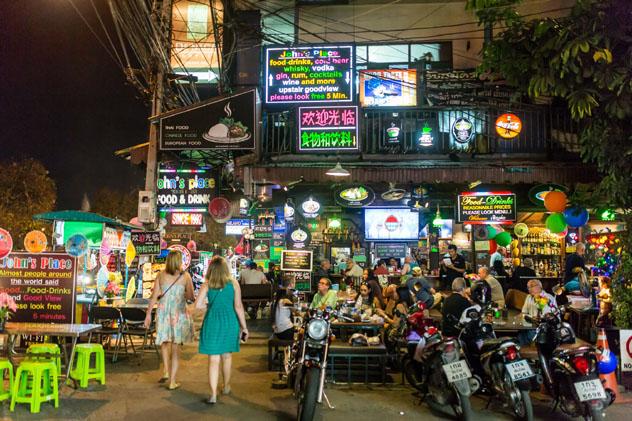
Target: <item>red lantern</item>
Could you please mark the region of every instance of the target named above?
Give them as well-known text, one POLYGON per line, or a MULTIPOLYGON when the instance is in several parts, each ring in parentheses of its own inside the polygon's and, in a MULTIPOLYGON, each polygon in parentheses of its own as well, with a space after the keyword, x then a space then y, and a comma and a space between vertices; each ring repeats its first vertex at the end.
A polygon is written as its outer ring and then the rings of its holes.
POLYGON ((564 192, 556 191, 549 191, 544 197, 544 204, 546 209, 551 212, 562 212, 566 209, 567 201, 567 197, 564 192))
POLYGON ((498 247, 498 245, 495 240, 489 240, 489 253, 490 255, 496 252, 498 247))

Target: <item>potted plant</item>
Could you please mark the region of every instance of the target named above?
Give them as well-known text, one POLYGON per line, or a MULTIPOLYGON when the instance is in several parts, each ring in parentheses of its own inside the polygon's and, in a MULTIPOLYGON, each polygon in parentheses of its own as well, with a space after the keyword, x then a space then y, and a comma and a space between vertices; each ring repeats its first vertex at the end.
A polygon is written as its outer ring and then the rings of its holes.
POLYGON ((120 288, 117 282, 109 281, 104 291, 106 297, 109 298, 113 298, 120 295, 120 288))
POLYGON ((4 332, 6 322, 10 318, 11 314, 17 311, 17 306, 13 298, 5 292, 1 292, 0 295, 0 332, 4 332))

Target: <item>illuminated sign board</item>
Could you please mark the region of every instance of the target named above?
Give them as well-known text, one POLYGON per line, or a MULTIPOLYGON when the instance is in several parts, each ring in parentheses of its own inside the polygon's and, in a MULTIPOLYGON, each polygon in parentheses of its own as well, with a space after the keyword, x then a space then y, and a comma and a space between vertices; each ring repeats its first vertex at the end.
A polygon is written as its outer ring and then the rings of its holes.
POLYGON ((501 137, 505 139, 511 139, 516 137, 520 134, 522 127, 522 123, 519 117, 515 115, 510 113, 506 113, 498 117, 495 123, 496 133, 501 137))
POLYGON ((290 47, 270 48, 266 49, 265 90, 265 100, 267 104, 284 103, 342 102, 351 102, 353 98, 353 46, 303 46, 301 47, 290 47))
POLYGON ((320 107, 300 107, 298 110, 299 134, 299 151, 303 152, 318 151, 356 151, 359 149, 358 122, 358 108, 355 106, 324 106, 320 107))
POLYGON ((468 143, 472 138, 475 132, 474 126, 470 120, 464 117, 460 117, 453 122, 452 129, 452 133, 456 141, 460 143, 468 143))
POLYGON ((360 104, 364 107, 417 106, 417 72, 413 69, 389 69, 387 70, 364 70, 359 72, 360 98, 360 104))
POLYGON ((245 229, 251 228, 251 223, 250 219, 231 219, 226 222, 225 227, 225 235, 242 235, 245 229))
POLYGON ((312 272, 312 256, 313 252, 304 250, 283 250, 281 256, 281 270, 286 271, 297 271, 312 272))
POLYGON ((165 165, 161 164, 159 170, 157 185, 157 203, 159 210, 165 211, 194 212, 205 212, 212 197, 214 197, 216 189, 216 176, 210 167, 200 167, 188 169, 180 168, 171 168, 165 165))
POLYGON ((171 225, 176 226, 203 226, 203 213, 186 213, 174 212, 170 214, 170 219, 171 225))
POLYGON ((136 255, 159 255, 161 251, 160 245, 161 241, 161 236, 159 231, 141 231, 137 232, 131 232, 131 240, 136 250, 136 255))
POLYGON ((464 192, 458 196, 458 208, 457 212, 458 218, 458 222, 469 224, 484 224, 489 223, 497 224, 510 223, 516 220, 516 194, 509 192, 464 192))

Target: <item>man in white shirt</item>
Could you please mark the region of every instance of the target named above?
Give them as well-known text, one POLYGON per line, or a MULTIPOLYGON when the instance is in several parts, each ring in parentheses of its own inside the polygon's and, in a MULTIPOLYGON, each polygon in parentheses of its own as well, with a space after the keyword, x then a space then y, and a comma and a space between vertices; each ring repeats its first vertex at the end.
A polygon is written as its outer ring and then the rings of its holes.
POLYGON ((359 278, 362 277, 364 272, 362 268, 354 262, 352 258, 348 258, 347 261, 347 269, 344 275, 355 278, 359 278))
POLYGON ((245 285, 260 284, 265 284, 269 283, 264 273, 258 270, 257 269, 257 263, 251 262, 248 268, 241 271, 240 274, 240 283, 245 285))

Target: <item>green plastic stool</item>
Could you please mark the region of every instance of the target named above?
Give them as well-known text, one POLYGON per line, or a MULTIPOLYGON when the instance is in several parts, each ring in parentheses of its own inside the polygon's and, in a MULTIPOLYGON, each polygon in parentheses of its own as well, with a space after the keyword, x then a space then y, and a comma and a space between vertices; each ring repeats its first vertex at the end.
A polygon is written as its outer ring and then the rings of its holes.
POLYGON ((56 364, 52 361, 30 361, 24 360, 18 367, 14 383, 12 389, 10 412, 14 411, 16 403, 26 403, 30 404, 30 413, 40 413, 41 402, 53 401, 55 409, 59 407, 58 381, 56 364))
POLYGON ((49 343, 39 343, 37 344, 31 344, 28 348, 26 352, 27 359, 31 361, 52 361, 56 363, 57 369, 57 375, 61 377, 61 354, 59 346, 57 344, 49 343), (45 354, 47 355, 40 355, 45 354))
POLYGON ((3 359, 0 362, 0 401, 3 401, 11 397, 11 393, 13 386, 13 366, 10 361, 3 359), (5 370, 8 371, 9 388, 5 391, 4 384, 4 378, 5 370))
POLYGON ((79 382, 81 388, 87 388, 90 379, 96 379, 100 384, 105 385, 105 355, 103 347, 101 344, 79 344, 75 346, 76 362, 70 373, 70 378, 79 382), (92 354, 95 354, 95 366, 91 367, 90 363, 92 354))

